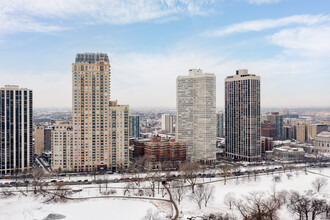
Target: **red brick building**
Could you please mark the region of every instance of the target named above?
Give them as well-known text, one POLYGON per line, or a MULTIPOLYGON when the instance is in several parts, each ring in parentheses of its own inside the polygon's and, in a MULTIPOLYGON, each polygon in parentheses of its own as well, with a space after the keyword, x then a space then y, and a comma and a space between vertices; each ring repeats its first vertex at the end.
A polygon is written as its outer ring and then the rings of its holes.
POLYGON ((275 138, 277 135, 277 128, 276 124, 273 124, 268 121, 263 122, 265 123, 261 123, 261 136, 268 137, 270 137, 275 138))
POLYGON ((146 161, 151 163, 174 162, 181 162, 186 160, 186 144, 183 142, 177 142, 173 139, 168 140, 159 136, 154 136, 150 139, 142 139, 134 141, 134 157, 145 156, 146 161))

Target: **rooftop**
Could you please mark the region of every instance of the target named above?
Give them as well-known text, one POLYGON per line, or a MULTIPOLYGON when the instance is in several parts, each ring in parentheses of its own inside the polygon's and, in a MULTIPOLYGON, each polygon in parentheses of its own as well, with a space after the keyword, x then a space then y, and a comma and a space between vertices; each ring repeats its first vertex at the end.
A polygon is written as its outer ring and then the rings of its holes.
POLYGON ((104 59, 104 61, 109 61, 109 59, 107 53, 77 53, 75 60, 75 63, 88 63, 90 64, 100 60, 100 59, 104 59))
POLYGON ((326 131, 324 131, 320 133, 316 136, 318 137, 321 137, 330 138, 330 132, 326 131))

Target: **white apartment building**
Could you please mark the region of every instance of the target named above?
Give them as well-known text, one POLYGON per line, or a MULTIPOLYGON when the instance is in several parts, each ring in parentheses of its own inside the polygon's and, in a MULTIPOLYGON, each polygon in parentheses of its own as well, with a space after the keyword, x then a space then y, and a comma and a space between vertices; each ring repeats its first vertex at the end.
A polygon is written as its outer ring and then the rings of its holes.
POLYGON ((70 121, 56 121, 52 128, 51 133, 51 144, 52 142, 51 150, 52 154, 51 167, 53 171, 68 171, 72 170, 74 163, 74 161, 70 158, 74 158, 76 152, 73 151, 72 144, 72 122, 70 121))
POLYGON ((162 130, 165 130, 167 133, 172 134, 173 132, 173 115, 167 114, 162 114, 161 122, 162 130))
POLYGON ((179 76, 176 81, 177 93, 176 105, 177 107, 177 118, 176 137, 177 141, 186 143, 187 147, 187 159, 194 161, 212 161, 216 159, 216 78, 214 74, 206 73, 199 69, 191 69, 189 72, 189 76, 179 76))
POLYGON ((260 139, 260 77, 253 74, 249 74, 247 69, 236 70, 236 75, 232 76, 228 76, 225 80, 225 129, 226 151, 227 157, 237 160, 253 161, 260 160, 261 156, 260 139))

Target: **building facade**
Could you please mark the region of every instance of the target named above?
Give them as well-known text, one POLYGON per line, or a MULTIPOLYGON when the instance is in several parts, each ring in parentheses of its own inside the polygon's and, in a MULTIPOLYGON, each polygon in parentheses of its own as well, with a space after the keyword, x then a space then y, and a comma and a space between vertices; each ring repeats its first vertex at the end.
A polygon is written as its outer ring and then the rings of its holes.
POLYGON ((295 127, 293 126, 284 126, 284 139, 288 139, 293 140, 291 139, 296 139, 295 127))
POLYGON ((173 115, 167 114, 162 114, 161 122, 162 130, 166 131, 166 133, 172 134, 173 132, 173 115))
POLYGON ((33 126, 32 122, 33 110, 33 95, 31 90, 12 85, 6 85, 5 87, 0 89, 0 170, 1 174, 5 174, 26 171, 32 167, 33 155, 33 126))
POLYGON ((37 125, 34 130, 34 153, 38 155, 39 156, 41 156, 42 152, 49 151, 51 151, 51 130, 53 130, 49 127, 45 127, 44 125, 37 125))
POLYGON ((159 136, 154 136, 150 139, 135 140, 134 145, 134 154, 136 158, 143 156, 149 164, 151 168, 160 168, 166 162, 172 162, 172 165, 176 166, 178 163, 186 161, 186 144, 183 142, 178 142, 173 139, 166 139, 159 136))
POLYGON ((222 112, 218 112, 216 115, 217 122, 216 129, 217 133, 216 131, 217 135, 215 136, 220 137, 224 137, 225 132, 224 131, 224 114, 222 112))
POLYGON ((51 166, 52 170, 56 172, 67 171, 73 170, 74 166, 74 161, 71 159, 74 158, 74 153, 72 146, 72 133, 73 135, 72 129, 73 129, 71 121, 56 121, 52 128, 51 132, 52 148, 51 150, 52 154, 51 166))
POLYGON ((235 76, 228 76, 225 80, 225 122, 226 130, 225 134, 226 146, 226 156, 235 160, 254 161, 260 160, 261 156, 260 141, 260 77, 249 73, 248 70, 242 69, 244 70, 237 70, 235 76))
POLYGON ((109 124, 111 124, 111 129, 109 129, 111 143, 109 159, 107 154, 105 154, 105 162, 108 158, 111 162, 111 168, 113 171, 118 170, 129 167, 129 105, 118 105, 117 101, 110 101, 109 112, 109 124))
POLYGON ((315 146, 318 152, 326 153, 330 153, 330 132, 326 131, 324 131, 322 132, 316 136, 315 141, 315 146))
POLYGON ((176 82, 177 95, 176 104, 177 108, 176 133, 176 138, 178 142, 185 142, 187 146, 187 159, 193 161, 214 161, 216 158, 216 79, 214 74, 204 73, 199 69, 191 69, 189 72, 189 76, 178 76, 176 82))
POLYGON ((140 116, 138 115, 130 115, 129 118, 129 125, 130 123, 129 130, 129 136, 131 137, 140 138, 140 116))
POLYGON ((274 138, 274 140, 277 136, 277 128, 276 124, 271 123, 268 121, 263 121, 265 122, 261 123, 261 136, 274 138))
POLYGON ((110 63, 107 53, 77 53, 75 63, 72 64, 72 141, 68 151, 71 152, 68 164, 72 164, 70 170, 75 171, 90 171, 111 169, 114 170, 129 166, 128 146, 129 130, 128 105, 118 105, 117 101, 113 102, 110 101, 110 63))
POLYGON ((282 140, 284 136, 284 120, 283 115, 278 112, 271 112, 271 114, 266 116, 269 122, 276 125, 276 135, 275 139, 282 140))
POLYGON ((265 137, 261 136, 260 143, 261 141, 261 155, 264 156, 265 156, 265 152, 268 151, 272 151, 273 149, 273 138, 269 137, 265 137))
POLYGON ((39 156, 41 156, 42 152, 44 152, 44 132, 45 126, 43 125, 37 125, 35 129, 34 130, 34 153, 39 156))

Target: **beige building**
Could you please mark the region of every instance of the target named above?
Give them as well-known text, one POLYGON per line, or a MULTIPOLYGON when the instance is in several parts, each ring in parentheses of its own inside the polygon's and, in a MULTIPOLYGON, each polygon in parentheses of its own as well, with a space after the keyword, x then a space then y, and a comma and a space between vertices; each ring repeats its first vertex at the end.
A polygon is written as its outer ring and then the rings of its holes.
POLYGON ((317 135, 317 125, 315 124, 307 124, 305 126, 307 127, 305 129, 306 133, 306 141, 309 142, 312 140, 314 140, 317 135))
POLYGON ((326 153, 330 153, 330 132, 326 131, 324 131, 322 132, 316 136, 315 141, 315 146, 318 152, 326 153))
POLYGON ((105 162, 107 158, 106 157, 108 156, 112 170, 116 170, 130 166, 129 165, 129 148, 128 150, 129 142, 129 105, 118 105, 116 101, 110 101, 109 112, 109 125, 113 126, 109 132, 109 137, 112 141, 110 149, 109 154, 110 155, 105 155, 105 162))
POLYGON ((301 143, 305 142, 306 138, 306 128, 305 124, 298 124, 295 126, 296 136, 296 141, 301 143))
POLYGON ((72 166, 73 164, 71 160, 72 156, 73 156, 72 145, 72 122, 70 121, 57 121, 53 126, 53 128, 51 132, 52 148, 52 154, 51 167, 53 171, 67 171, 72 170, 72 166))
POLYGON ((129 127, 128 114, 128 106, 120 106, 115 102, 110 102, 110 62, 107 54, 103 53, 83 53, 77 55, 75 61, 72 65, 72 106, 73 110, 72 121, 73 130, 72 149, 73 154, 72 161, 72 169, 76 171, 86 171, 112 169, 117 169, 120 167, 126 167, 129 165, 128 158, 128 131, 124 130, 129 127), (126 149, 127 154, 121 150, 124 144, 126 149))
POLYGON ((296 138, 297 142, 303 143, 304 142, 308 142, 313 141, 317 134, 317 125, 313 124, 307 124, 303 123, 305 124, 298 124, 295 126, 296 134, 296 138))
POLYGON ((129 105, 118 105, 117 102, 110 102, 110 65, 108 55, 104 53, 83 53, 77 55, 75 61, 72 65, 72 122, 59 122, 55 126, 52 132, 52 168, 56 170, 60 169, 63 171, 91 171, 111 169, 116 170, 129 166, 129 155, 128 151, 129 139, 129 105))
POLYGON ((34 153, 40 156, 41 154, 44 150, 44 132, 45 128, 44 125, 38 125, 34 130, 34 153))

